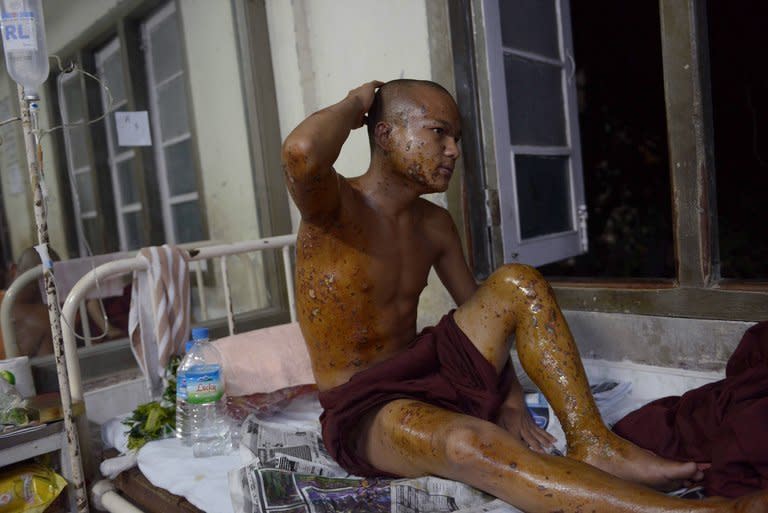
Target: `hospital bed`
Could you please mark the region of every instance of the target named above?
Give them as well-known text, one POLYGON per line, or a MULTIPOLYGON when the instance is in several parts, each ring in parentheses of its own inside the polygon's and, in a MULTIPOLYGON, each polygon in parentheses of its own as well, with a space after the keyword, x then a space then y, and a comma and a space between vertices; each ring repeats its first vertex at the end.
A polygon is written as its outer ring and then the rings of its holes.
MULTIPOLYGON (((264 504, 257 506, 249 492, 277 476, 282 483, 287 469, 295 470, 293 481, 297 494, 316 493, 319 485, 312 476, 305 475, 293 455, 287 458, 279 451, 271 455, 276 467, 261 471, 241 455, 256 454, 256 450, 249 452, 246 447, 253 448, 260 421, 285 430, 289 437, 310 432, 308 444, 323 463, 314 462, 323 467, 321 475, 339 478, 334 488, 323 490, 328 495, 340 494, 346 501, 355 484, 367 495, 371 489, 368 481, 345 480, 348 476, 330 460, 319 442, 319 407, 313 382, 307 354, 305 363, 298 364, 295 354, 281 369, 282 374, 272 379, 262 393, 238 397, 230 402, 230 412, 236 415, 257 412, 257 419, 249 415, 239 452, 229 456, 200 459, 190 458, 191 450, 181 455, 179 440, 171 439, 148 443, 138 454, 138 464, 143 473, 133 468, 112 481, 104 479, 92 486, 92 505, 117 513, 138 513, 137 503, 148 512, 196 512, 195 503, 208 513, 223 511, 263 511, 264 504), (207 501, 213 496, 224 497, 227 507, 219 510, 219 503, 207 501), (244 492, 236 498, 232 487, 239 482, 244 492), (162 461, 162 465, 150 468, 149 460, 162 461), (236 477, 226 478, 226 470, 231 470, 236 477), (190 485, 171 482, 177 479, 190 485), (273 408, 279 402, 284 409, 273 408), (231 495, 235 504, 228 504, 231 495)), ((296 347, 297 336, 302 350, 306 353, 296 320, 291 252, 296 240, 294 234, 252 241, 188 249, 189 261, 218 260, 221 276, 219 281, 224 290, 227 332, 230 336, 216 340, 226 349, 226 344, 242 344, 257 340, 260 347, 272 347, 260 355, 258 364, 269 355, 279 354, 282 359, 287 346, 296 347), (283 280, 291 322, 235 335, 235 308, 232 301, 227 266, 227 257, 271 249, 281 251, 283 280)), ((146 263, 137 257, 117 260, 96 267, 77 282, 67 296, 62 309, 63 326, 73 326, 75 318, 89 290, 112 277, 146 270, 146 263)), ((83 399, 83 391, 75 333, 65 328, 63 343, 73 400, 83 399)), ((446 485, 431 477, 427 483, 398 483, 399 493, 418 501, 430 487, 441 490, 446 485)), ((389 494, 395 496, 395 487, 384 482, 379 489, 379 499, 387 503, 389 494)), ((291 511, 315 511, 306 504, 294 507, 291 511)), ((466 499, 479 497, 479 491, 465 491, 466 499)), ((120 421, 116 419, 111 424, 118 427, 120 421)), ((370 511, 380 510, 372 503, 370 511)), ((454 504, 445 511, 457 510, 454 504)), ((499 511, 517 511, 508 507, 499 511)), ((464 486, 454 482, 451 486, 464 486)))
MULTIPOLYGON (((235 331, 236 317, 228 266, 228 258, 268 250, 275 250, 281 253, 284 294, 278 293, 277 297, 283 297, 287 303, 290 321, 295 321, 295 303, 293 294, 292 247, 295 243, 295 234, 229 244, 186 245, 180 246, 188 251, 191 272, 196 282, 199 320, 205 321, 209 318, 208 303, 203 290, 214 280, 222 287, 225 307, 226 330, 231 336, 235 331), (221 275, 217 280, 203 274, 204 265, 193 264, 216 261, 221 275)), ((74 285, 67 295, 62 308, 63 348, 66 360, 71 394, 74 401, 83 401, 84 397, 77 338, 73 330, 78 312, 84 319, 87 315, 84 307, 89 291, 112 278, 133 273, 146 271, 146 262, 136 257, 117 259, 93 268, 74 285)), ((18 351, 11 315, 16 293, 29 283, 38 280, 42 275, 42 265, 21 275, 9 288, 0 307, 0 321, 4 335, 4 343, 7 357, 18 356, 18 351)), ((94 489, 102 495, 97 502, 101 505, 116 504, 119 511, 126 511, 127 504, 111 491, 112 486, 102 482, 94 489)), ((81 322, 87 331, 82 335, 81 352, 94 346, 94 339, 87 329, 87 322, 81 322)), ((252 267, 245 265, 245 273, 251 287, 256 279, 252 267)), ((86 442, 83 448, 83 458, 87 460, 89 451, 86 442)), ((82 425, 81 440, 88 440, 82 434, 86 427, 82 425)))
MULTIPOLYGON (((295 234, 229 244, 220 244, 187 249, 189 263, 218 261, 221 275, 218 281, 223 291, 227 332, 232 336, 235 331, 235 307, 233 303, 228 266, 229 257, 268 250, 279 250, 282 254, 282 269, 290 320, 295 321, 295 304, 293 292, 293 278, 291 253, 295 240, 295 234)), ((117 276, 138 272, 146 272, 146 261, 138 257, 132 257, 113 261, 96 267, 73 286, 66 299, 62 308, 63 326, 74 326, 75 318, 89 291, 99 283, 103 283, 117 276)), ((84 398, 75 333, 70 329, 64 329, 63 341, 72 398, 76 400, 84 398)), ((95 493, 100 494, 95 500, 98 505, 117 511, 124 511, 128 504, 112 490, 112 485, 103 481, 94 487, 95 493)), ((203 318, 207 317, 207 303, 203 292, 204 286, 201 265, 191 267, 197 280, 198 303, 203 318)), ((177 503, 180 511, 188 511, 189 503, 180 499, 177 503)), ((140 481, 146 495, 151 489, 146 482, 140 481)), ((158 492, 158 497, 163 496, 163 492, 158 492)), ((153 501, 144 501, 145 505, 153 501)), ((157 504, 169 504, 161 501, 157 504)), ((250 281, 254 279, 251 272, 250 281)))
MULTIPOLYGON (((232 484, 220 479, 202 492, 188 488, 173 495, 173 486, 156 487, 158 477, 167 479, 168 474, 176 475, 170 466, 140 473, 136 468, 126 472, 113 482, 102 480, 92 486, 92 505, 116 513, 139 513, 137 506, 124 498, 129 496, 148 512, 196 512, 202 495, 229 498, 232 484)), ((219 281, 224 290, 226 329, 230 336, 222 340, 233 340, 244 334, 235 336, 235 308, 233 304, 227 264, 228 257, 267 250, 281 251, 283 279, 291 323, 286 328, 278 326, 276 334, 270 340, 279 347, 289 330, 297 331, 291 252, 296 240, 295 234, 251 241, 187 249, 190 262, 217 260, 221 274, 219 281)), ((62 311, 64 330, 63 344, 70 381, 70 389, 73 400, 84 400, 76 337, 71 327, 90 289, 116 276, 146 271, 146 262, 137 257, 114 260, 94 268, 73 286, 66 298, 62 311)), ((318 418, 319 404, 312 398, 312 387, 281 388, 282 394, 261 394, 269 397, 260 405, 268 407, 279 398, 289 414, 278 413, 265 419, 267 423, 285 425, 289 431, 294 427, 302 432, 318 418)), ((191 483, 202 475, 194 475, 194 465, 206 465, 214 459, 175 459, 179 452, 169 452, 178 441, 172 439, 149 443, 139 454, 139 465, 153 455, 186 470, 191 483)), ((234 468, 232 459, 211 464, 220 464, 239 473, 243 489, 265 487, 264 476, 252 465, 240 459, 234 468)), ((418 502, 418 495, 460 484, 451 482, 443 483, 434 481, 401 484, 399 492, 418 502)), ((513 507, 493 500, 475 511, 517 512, 513 507)), ((248 497, 240 497, 234 511, 270 511, 247 501, 248 497)), ((299 484, 302 479, 294 477, 292 482, 299 494, 307 490, 317 493, 317 482, 299 484)), ((476 491, 464 490, 460 494, 464 500, 489 501, 488 496, 481 498, 476 491)), ((197 276, 198 294, 202 293, 203 281, 198 265, 192 269, 197 276)), ((296 460, 290 458, 277 465, 275 472, 284 473, 280 466, 292 467, 296 460)), ((452 511, 465 509, 454 503, 439 511, 452 511)), ((232 510, 212 507, 203 509, 208 513, 232 510)), ((291 512, 315 510, 308 507, 296 506, 291 512)), ((198 298, 198 302, 205 310, 205 298, 198 298)), ((244 443, 253 430, 249 424, 244 443)), ((267 332, 271 327, 248 333, 267 332)), ((240 402, 254 410, 253 403, 240 402)), ((208 486, 209 481, 201 481, 199 486, 208 486)), ((394 483, 391 495, 395 501, 394 483)), ((227 471, 220 470, 218 477, 227 471)), ((366 482, 365 487, 370 488, 370 483, 366 482)), ((371 511, 380 510, 374 506, 371 511)))

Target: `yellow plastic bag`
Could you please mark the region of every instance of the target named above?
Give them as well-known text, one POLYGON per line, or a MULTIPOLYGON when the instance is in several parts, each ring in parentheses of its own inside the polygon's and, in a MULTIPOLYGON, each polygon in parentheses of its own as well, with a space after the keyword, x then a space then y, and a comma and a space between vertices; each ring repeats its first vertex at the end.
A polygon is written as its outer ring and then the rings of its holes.
POLYGON ((4 472, 0 473, 0 513, 42 513, 58 496, 67 484, 65 479, 50 468, 37 464, 25 464, 4 472))

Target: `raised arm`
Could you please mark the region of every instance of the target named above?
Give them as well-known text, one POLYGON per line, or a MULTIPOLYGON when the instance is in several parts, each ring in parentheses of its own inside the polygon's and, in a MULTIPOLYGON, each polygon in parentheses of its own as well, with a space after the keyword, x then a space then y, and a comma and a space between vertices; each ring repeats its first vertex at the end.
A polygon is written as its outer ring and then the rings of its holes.
POLYGON ((364 125, 365 116, 373 101, 375 90, 384 83, 372 81, 352 90, 343 100, 311 115, 295 128, 288 136, 282 145, 282 163, 289 191, 302 215, 305 220, 317 220, 335 212, 339 205, 339 177, 332 167, 351 131, 364 125))

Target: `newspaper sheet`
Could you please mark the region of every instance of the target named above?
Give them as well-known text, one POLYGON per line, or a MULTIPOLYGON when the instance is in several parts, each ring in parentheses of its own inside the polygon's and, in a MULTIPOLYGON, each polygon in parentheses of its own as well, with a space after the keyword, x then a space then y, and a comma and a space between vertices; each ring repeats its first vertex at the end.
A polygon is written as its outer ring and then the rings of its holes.
MULTIPOLYGON (((298 407, 303 416, 294 411, 290 415, 278 414, 267 419, 255 414, 248 417, 242 427, 242 444, 256 457, 243 467, 229 473, 230 492, 235 513, 330 513, 343 512, 438 513, 447 512, 470 513, 523 513, 518 509, 464 484, 429 476, 416 479, 365 479, 351 476, 334 462, 323 445, 317 420, 320 405, 307 403, 298 407)), ((604 419, 617 417, 631 391, 631 383, 606 381, 594 384, 591 388, 604 419)), ((557 448, 565 452, 565 436, 558 420, 543 395, 527 394, 526 401, 535 419, 537 415, 544 417, 541 426, 558 438, 557 448)), ((701 498, 701 486, 677 491, 669 494, 692 499, 701 498)))
POLYGON ((229 478, 232 502, 236 512, 251 513, 332 513, 340 512, 403 513, 451 512, 470 513, 518 513, 518 510, 465 484, 429 476, 416 479, 364 479, 349 475, 332 460, 324 447, 317 428, 287 430, 285 425, 268 422, 251 415, 244 423, 242 443, 256 456, 249 464, 230 473, 229 478))
POLYGON ((326 450, 319 434, 319 424, 300 426, 304 429, 288 431, 285 425, 266 421, 254 416, 248 416, 242 427, 242 437, 241 444, 245 445, 256 457, 258 468, 277 469, 320 476, 335 477, 348 477, 348 473, 335 463, 326 450))
POLYGON ((382 513, 441 513, 445 512, 470 513, 522 513, 518 509, 482 493, 464 484, 432 477, 398 480, 324 477, 275 469, 266 469, 251 464, 231 473, 229 478, 235 512, 254 513, 336 513, 349 512, 382 513))

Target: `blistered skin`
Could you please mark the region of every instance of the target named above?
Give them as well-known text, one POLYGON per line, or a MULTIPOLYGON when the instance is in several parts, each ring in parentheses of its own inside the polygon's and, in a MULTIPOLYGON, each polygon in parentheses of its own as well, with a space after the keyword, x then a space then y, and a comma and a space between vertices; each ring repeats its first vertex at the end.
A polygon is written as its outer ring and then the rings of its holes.
POLYGON ((500 369, 504 363, 508 347, 496 337, 489 337, 487 333, 514 333, 519 357, 526 371, 544 393, 559 416, 572 450, 581 445, 581 438, 601 436, 607 431, 592 397, 577 347, 548 283, 535 269, 522 265, 506 265, 491 276, 472 300, 465 305, 456 315, 457 322, 476 343, 484 355, 500 369))
POLYGON ((400 244, 417 244, 419 215, 415 216, 411 229, 398 229, 372 211, 361 199, 359 191, 346 181, 341 184, 342 194, 357 197, 358 204, 349 211, 344 211, 338 220, 330 226, 319 227, 310 223, 302 223, 298 234, 297 251, 296 294, 299 321, 312 359, 315 376, 321 389, 327 389, 346 382, 354 374, 397 353, 412 340, 416 332, 416 310, 419 295, 424 287, 434 253, 428 248, 418 254, 406 255, 400 244), (375 232, 385 236, 371 238, 375 232))
MULTIPOLYGON (((304 173, 314 162, 301 152, 284 151, 283 156, 289 190, 300 206, 304 196, 312 199, 304 208, 297 241, 296 297, 299 320, 310 354, 316 379, 321 390, 344 383, 354 374, 396 354, 415 338, 418 298, 427 283, 428 273, 445 252, 446 237, 459 242, 454 225, 444 210, 420 198, 421 194, 446 191, 458 153, 459 116, 455 103, 445 103, 440 94, 419 101, 403 102, 397 115, 408 121, 387 127, 381 137, 391 166, 386 174, 371 174, 355 179, 347 179, 335 174, 315 174, 302 180, 304 173), (395 212, 383 212, 382 203, 397 195, 405 196, 407 207, 395 212), (319 205, 339 205, 326 215, 316 214, 319 205)), ((463 261, 465 281, 474 285, 463 261)), ((462 260, 460 245, 456 244, 455 252, 462 260)), ((468 295, 471 290, 462 290, 460 295, 468 295)))
POLYGON ((548 284, 535 269, 520 265, 507 265, 492 275, 471 300, 460 307, 455 316, 457 323, 470 336, 484 355, 499 368, 503 365, 506 345, 495 333, 514 333, 518 352, 526 371, 546 395, 562 423, 568 439, 568 458, 537 454, 493 424, 411 400, 397 400, 385 406, 368 422, 368 436, 360 449, 383 470, 414 476, 430 473, 458 479, 508 501, 527 512, 589 512, 768 511, 768 501, 764 495, 757 495, 734 502, 719 500, 699 502, 670 498, 646 487, 615 477, 626 473, 637 481, 639 472, 664 472, 664 461, 618 438, 605 428, 591 394, 575 344, 548 284))
POLYGON ((375 125, 375 150, 367 173, 351 180, 338 175, 331 167, 351 129, 357 128, 370 107, 375 83, 368 83, 352 91, 346 99, 308 118, 287 138, 282 150, 286 183, 302 215, 297 244, 296 297, 300 325, 309 350, 318 387, 323 391, 348 381, 351 376, 403 350, 415 337, 418 300, 433 266, 458 305, 454 320, 481 352, 499 370, 508 359, 508 335, 514 333, 520 358, 529 375, 542 389, 563 424, 569 447, 569 458, 544 455, 528 450, 519 437, 494 424, 411 400, 396 400, 363 418, 349 441, 372 465, 386 472, 406 476, 432 474, 465 482, 530 512, 566 513, 694 511, 767 512, 768 503, 762 495, 736 501, 687 501, 671 498, 628 480, 652 484, 680 479, 681 465, 663 460, 620 439, 605 428, 595 407, 573 339, 547 282, 532 267, 505 265, 477 289, 465 262, 456 228, 446 211, 418 197, 424 193, 446 191, 458 155, 459 117, 456 105, 447 93, 428 88, 409 91, 392 116, 375 125))

